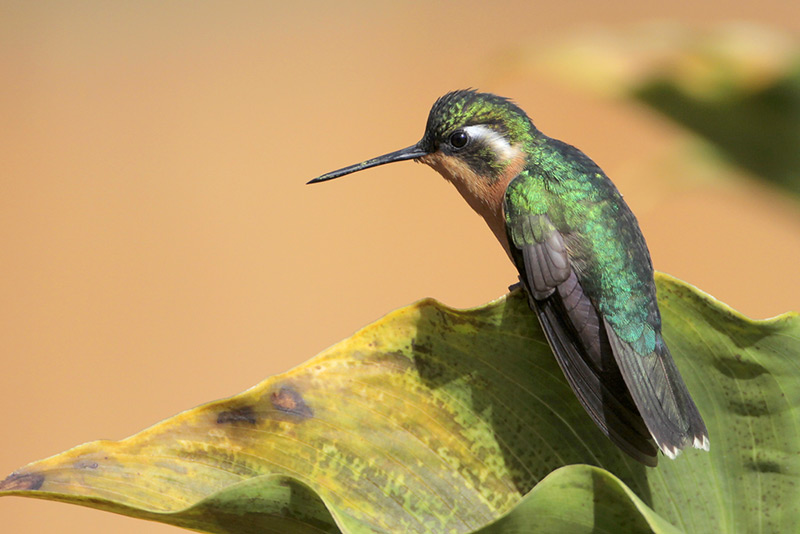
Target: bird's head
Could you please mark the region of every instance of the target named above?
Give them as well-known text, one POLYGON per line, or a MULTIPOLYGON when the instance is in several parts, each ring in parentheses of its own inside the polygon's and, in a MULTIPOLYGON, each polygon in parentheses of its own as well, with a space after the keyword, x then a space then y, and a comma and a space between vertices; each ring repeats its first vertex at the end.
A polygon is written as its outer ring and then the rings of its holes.
POLYGON ((313 179, 308 183, 317 183, 383 164, 412 159, 429 165, 458 186, 467 187, 493 183, 508 173, 510 166, 517 172, 524 164, 526 149, 534 140, 536 130, 526 113, 508 99, 489 93, 481 93, 474 90, 459 90, 447 94, 437 100, 431 109, 423 138, 417 143, 407 148, 328 173, 313 179))

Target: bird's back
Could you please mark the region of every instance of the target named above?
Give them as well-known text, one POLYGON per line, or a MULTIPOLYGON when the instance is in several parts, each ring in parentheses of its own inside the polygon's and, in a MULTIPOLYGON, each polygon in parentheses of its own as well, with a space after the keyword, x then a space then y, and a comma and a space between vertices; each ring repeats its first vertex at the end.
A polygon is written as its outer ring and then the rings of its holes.
POLYGON ((585 408, 603 431, 625 451, 648 464, 655 453, 650 434, 667 454, 674 456, 677 450, 699 439, 705 444, 705 428, 661 336, 661 321, 649 252, 634 215, 603 171, 577 148, 545 137, 530 157, 525 171, 508 185, 505 208, 513 257, 531 296, 531 306, 535 310, 562 369, 585 408), (567 259, 568 269, 559 270, 559 252, 567 259))

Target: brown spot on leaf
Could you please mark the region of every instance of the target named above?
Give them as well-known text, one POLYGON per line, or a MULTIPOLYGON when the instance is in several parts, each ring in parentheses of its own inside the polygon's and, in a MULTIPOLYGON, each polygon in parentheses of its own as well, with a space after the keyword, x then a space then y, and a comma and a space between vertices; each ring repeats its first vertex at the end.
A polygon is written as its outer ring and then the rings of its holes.
POLYGON ((75 468, 80 469, 97 469, 99 465, 97 462, 95 462, 87 460, 80 460, 74 464, 75 468))
POLYGON ((217 420, 217 424, 243 423, 247 423, 254 426, 257 422, 256 413, 252 406, 247 405, 227 411, 223 411, 218 414, 217 420))
POLYGON ((313 417, 313 411, 305 402, 301 394, 294 389, 288 386, 284 386, 271 394, 271 401, 274 407, 281 412, 297 416, 303 419, 313 417))
POLYGON ((40 489, 45 479, 44 475, 35 473, 29 474, 21 474, 13 473, 0 483, 0 491, 34 491, 40 489))

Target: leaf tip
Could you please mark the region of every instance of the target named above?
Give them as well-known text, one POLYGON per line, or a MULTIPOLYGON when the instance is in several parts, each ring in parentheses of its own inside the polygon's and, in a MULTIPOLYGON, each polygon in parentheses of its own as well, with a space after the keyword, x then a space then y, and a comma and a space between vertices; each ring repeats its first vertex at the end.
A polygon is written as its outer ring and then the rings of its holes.
POLYGON ((0 492, 36 491, 42 487, 45 479, 44 475, 36 473, 29 473, 25 474, 13 473, 0 482, 0 492))

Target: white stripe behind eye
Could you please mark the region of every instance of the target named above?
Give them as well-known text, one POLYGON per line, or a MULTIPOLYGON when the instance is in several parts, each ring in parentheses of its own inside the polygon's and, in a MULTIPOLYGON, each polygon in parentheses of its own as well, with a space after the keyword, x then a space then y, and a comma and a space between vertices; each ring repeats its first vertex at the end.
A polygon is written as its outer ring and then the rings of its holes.
POLYGON ((462 128, 471 138, 478 140, 488 145, 498 156, 499 160, 507 160, 515 157, 516 151, 507 140, 500 134, 494 130, 484 125, 473 125, 462 128))

